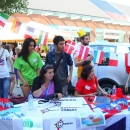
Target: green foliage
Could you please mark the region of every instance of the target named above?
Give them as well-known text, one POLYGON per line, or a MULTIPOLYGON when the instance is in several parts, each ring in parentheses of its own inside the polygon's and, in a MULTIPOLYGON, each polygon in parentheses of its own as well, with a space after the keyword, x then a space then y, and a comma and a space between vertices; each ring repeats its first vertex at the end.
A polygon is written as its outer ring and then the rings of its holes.
POLYGON ((19 13, 27 13, 27 7, 29 3, 28 4, 28 0, 0 0, 0 12, 3 12, 9 15, 11 15, 18 12, 19 13))

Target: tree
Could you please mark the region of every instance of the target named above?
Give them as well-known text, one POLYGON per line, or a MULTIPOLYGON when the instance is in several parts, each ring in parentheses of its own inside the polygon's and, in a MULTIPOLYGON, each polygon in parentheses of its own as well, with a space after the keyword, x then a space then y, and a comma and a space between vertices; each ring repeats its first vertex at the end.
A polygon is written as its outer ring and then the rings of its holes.
POLYGON ((18 12, 19 13, 27 13, 27 7, 29 3, 28 0, 0 0, 0 12, 3 12, 9 15, 11 15, 18 12))

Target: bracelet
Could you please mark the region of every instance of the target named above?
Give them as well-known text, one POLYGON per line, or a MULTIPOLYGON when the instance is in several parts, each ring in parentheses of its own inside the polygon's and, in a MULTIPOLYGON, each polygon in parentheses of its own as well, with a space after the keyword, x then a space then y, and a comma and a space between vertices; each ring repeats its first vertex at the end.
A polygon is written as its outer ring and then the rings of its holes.
POLYGON ((13 72, 9 72, 9 74, 16 74, 13 72))

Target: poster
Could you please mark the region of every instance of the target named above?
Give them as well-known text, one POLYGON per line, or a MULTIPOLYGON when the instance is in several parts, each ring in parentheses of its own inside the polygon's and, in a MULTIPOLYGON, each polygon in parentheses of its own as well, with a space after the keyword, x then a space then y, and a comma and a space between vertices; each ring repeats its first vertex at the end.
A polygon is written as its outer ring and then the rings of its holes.
POLYGON ((43 122, 42 116, 36 116, 30 117, 32 116, 27 116, 23 118, 23 130, 43 130, 43 129, 42 120, 43 122))
POLYGON ((76 130, 76 121, 75 117, 60 117, 62 118, 58 117, 60 118, 56 117, 55 118, 51 118, 50 121, 50 130, 76 130))
POLYGON ((106 122, 105 123, 105 118, 102 112, 95 112, 89 113, 85 112, 87 113, 79 113, 80 120, 81 124, 81 127, 82 129, 92 127, 96 127, 105 126, 106 122))

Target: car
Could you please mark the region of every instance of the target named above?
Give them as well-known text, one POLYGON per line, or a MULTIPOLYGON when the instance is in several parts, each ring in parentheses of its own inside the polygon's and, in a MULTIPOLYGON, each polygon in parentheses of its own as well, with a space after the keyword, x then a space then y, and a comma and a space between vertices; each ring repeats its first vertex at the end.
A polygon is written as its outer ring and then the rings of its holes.
POLYGON ((104 62, 101 63, 103 64, 97 65, 94 67, 95 71, 95 75, 97 76, 99 83, 99 84, 106 92, 111 93, 112 91, 113 85, 117 85, 115 86, 118 87, 124 88, 124 87, 126 83, 127 77, 128 79, 128 74, 126 73, 125 60, 125 53, 129 53, 130 51, 130 44, 126 43, 118 43, 112 42, 114 43, 108 42, 94 42, 89 44, 91 48, 92 46, 93 50, 102 50, 104 52, 114 53, 115 56, 118 61, 118 65, 116 66, 110 66, 108 65, 108 61, 109 59, 104 62))
MULTIPOLYGON (((112 89, 115 84, 117 86, 115 87, 120 87, 124 89, 125 84, 128 77, 128 74, 126 73, 125 60, 125 53, 129 53, 130 51, 130 44, 128 43, 121 43, 109 42, 103 41, 105 42, 94 42, 90 43, 90 47, 92 47, 94 51, 95 50, 102 50, 105 54, 106 52, 115 54, 115 55, 118 60, 118 65, 116 66, 109 66, 108 63, 109 59, 106 58, 106 61, 99 65, 98 64, 94 64, 95 74, 97 76, 99 83, 99 84, 106 92, 111 94, 112 93, 112 89)), ((72 86, 76 87, 75 86, 77 81, 77 66, 76 68, 74 64, 73 69, 72 82, 72 86)))

